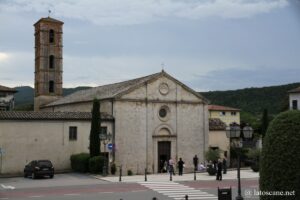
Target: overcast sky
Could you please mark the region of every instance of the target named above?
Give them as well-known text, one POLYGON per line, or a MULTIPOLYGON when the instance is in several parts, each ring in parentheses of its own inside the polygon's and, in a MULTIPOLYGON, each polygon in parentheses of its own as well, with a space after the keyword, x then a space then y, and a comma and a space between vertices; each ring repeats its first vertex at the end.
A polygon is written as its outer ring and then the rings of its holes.
POLYGON ((63 33, 64 48, 63 53, 64 87, 87 86, 95 86, 122 81, 147 75, 161 71, 163 62, 165 71, 197 91, 222 90, 278 85, 295 82, 300 82, 300 0, 146 0, 18 0, 0 0, 0 85, 12 87, 23 85, 34 85, 34 29, 33 24, 41 18, 48 16, 48 10, 51 10, 51 17, 64 22, 63 33))

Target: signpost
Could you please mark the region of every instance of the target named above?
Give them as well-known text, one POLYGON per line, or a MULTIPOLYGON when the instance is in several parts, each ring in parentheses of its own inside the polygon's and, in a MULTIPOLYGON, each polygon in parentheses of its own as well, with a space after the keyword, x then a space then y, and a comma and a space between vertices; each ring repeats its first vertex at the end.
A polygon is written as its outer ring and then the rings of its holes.
POLYGON ((114 144, 110 143, 108 145, 107 143, 107 147, 111 152, 113 149, 113 145, 114 144))

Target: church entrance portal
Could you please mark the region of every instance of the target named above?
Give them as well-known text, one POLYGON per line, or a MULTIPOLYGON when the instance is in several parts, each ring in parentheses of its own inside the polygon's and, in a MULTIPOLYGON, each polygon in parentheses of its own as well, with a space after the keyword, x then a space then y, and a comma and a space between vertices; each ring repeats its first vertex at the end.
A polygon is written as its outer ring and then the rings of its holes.
POLYGON ((170 159, 171 153, 171 142, 169 141, 162 141, 158 142, 158 173, 165 172, 164 167, 164 163, 170 159))

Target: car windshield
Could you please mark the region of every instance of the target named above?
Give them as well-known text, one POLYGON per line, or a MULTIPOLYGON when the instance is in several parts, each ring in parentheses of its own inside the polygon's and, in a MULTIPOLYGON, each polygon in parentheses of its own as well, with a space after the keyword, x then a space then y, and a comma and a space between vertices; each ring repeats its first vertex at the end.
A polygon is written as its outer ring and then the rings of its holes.
POLYGON ((38 164, 40 166, 48 167, 52 167, 52 163, 48 161, 39 161, 38 164))

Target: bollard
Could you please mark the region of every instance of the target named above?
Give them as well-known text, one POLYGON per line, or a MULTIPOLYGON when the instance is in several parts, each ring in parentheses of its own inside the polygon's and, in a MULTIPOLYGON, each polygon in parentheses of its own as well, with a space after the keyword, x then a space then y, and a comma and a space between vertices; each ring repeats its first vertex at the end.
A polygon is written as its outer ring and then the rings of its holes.
POLYGON ((194 180, 196 180, 196 168, 194 171, 194 180))
POLYGON ((122 165, 120 165, 120 171, 119 178, 119 182, 123 181, 122 180, 122 165))
POLYGON ((102 169, 102 174, 103 176, 107 176, 107 168, 105 164, 102 169))
POLYGON ((170 172, 170 181, 172 181, 172 173, 174 172, 170 172))
POLYGON ((147 168, 145 168, 145 183, 147 180, 147 168))
POLYGON ((155 198, 154 196, 152 200, 157 200, 156 196, 155 198))
POLYGON ((185 200, 188 200, 188 195, 185 195, 185 200))

